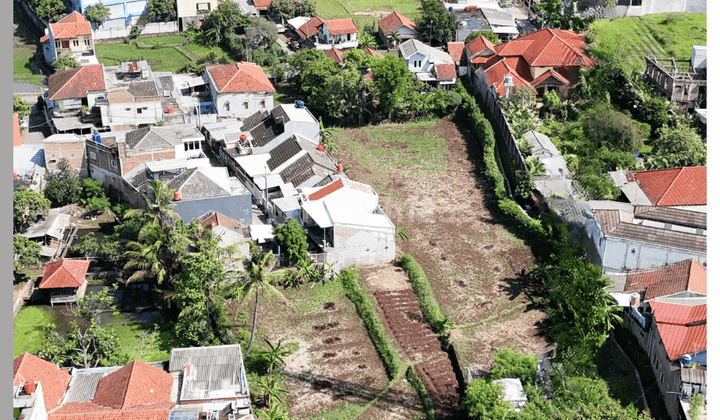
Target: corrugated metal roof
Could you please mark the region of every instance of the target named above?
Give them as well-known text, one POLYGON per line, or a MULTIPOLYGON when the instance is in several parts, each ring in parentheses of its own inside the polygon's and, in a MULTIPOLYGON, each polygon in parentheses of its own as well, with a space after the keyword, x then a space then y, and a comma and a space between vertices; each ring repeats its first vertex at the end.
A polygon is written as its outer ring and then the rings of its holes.
POLYGON ((635 218, 644 219, 670 223, 678 225, 703 229, 707 229, 707 214, 705 213, 668 207, 642 206, 635 206, 635 218))
POLYGON ((79 402, 90 402, 94 397, 99 381, 108 374, 119 369, 121 367, 114 367, 108 368, 75 371, 65 396, 64 403, 79 402))
POLYGON ((696 384, 707 385, 706 376, 706 371, 703 369, 681 369, 681 381, 683 382, 696 384))
POLYGON ((270 151, 270 159, 266 162, 270 171, 273 171, 298 153, 302 151, 300 146, 293 135, 270 151))
POLYGON ((180 400, 189 400, 236 397, 249 394, 240 344, 234 345, 188 348, 177 348, 171 350, 169 371, 184 371, 180 400), (185 369, 186 364, 190 366, 189 373, 185 369))
POLYGON ((687 250, 706 254, 707 250, 707 238, 703 235, 699 235, 640 225, 628 223, 620 223, 607 235, 612 237, 642 242, 659 245, 666 247, 687 250))

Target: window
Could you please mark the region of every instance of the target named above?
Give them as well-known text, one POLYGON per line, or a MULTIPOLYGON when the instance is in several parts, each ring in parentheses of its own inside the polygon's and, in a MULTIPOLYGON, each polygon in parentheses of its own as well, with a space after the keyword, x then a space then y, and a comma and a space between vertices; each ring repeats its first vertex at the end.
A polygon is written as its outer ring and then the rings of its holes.
POLYGON ((249 107, 249 102, 243 102, 243 107, 244 109, 248 109, 249 107))
POLYGON ((230 106, 229 102, 225 102, 224 106, 225 110, 226 111, 230 111, 230 106))
POLYGON ((260 106, 262 109, 266 109, 264 108, 266 107, 265 100, 261 100, 260 102, 260 106))
POLYGON ((86 38, 84 40, 84 45, 86 46, 90 46, 90 40, 86 38))
POLYGON ((97 158, 95 152, 92 152, 91 150, 90 155, 91 159, 96 160, 97 158))
POLYGON ((73 39, 73 46, 77 47, 78 45, 79 47, 79 40, 77 39, 73 39))
POLYGON ((142 114, 142 108, 137 108, 137 114, 142 114))
POLYGON ((48 162, 50 163, 53 164, 51 163, 56 163, 57 161, 56 159, 52 159, 48 162))
POLYGON ((116 169, 117 167, 116 161, 112 160, 109 162, 111 163, 111 167, 116 169))
POLYGON ((125 111, 131 111, 131 108, 125 108, 125 111))

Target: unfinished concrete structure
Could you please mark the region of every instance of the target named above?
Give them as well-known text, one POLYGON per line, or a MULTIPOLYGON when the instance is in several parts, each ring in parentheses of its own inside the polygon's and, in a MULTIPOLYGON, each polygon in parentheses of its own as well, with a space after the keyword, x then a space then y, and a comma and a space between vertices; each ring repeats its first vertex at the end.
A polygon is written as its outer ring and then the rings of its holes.
POLYGON ((683 113, 696 109, 705 109, 707 105, 707 46, 693 46, 692 58, 687 60, 672 58, 666 58, 646 57, 646 64, 645 75, 652 80, 656 90, 671 101, 677 104, 679 111, 683 113))

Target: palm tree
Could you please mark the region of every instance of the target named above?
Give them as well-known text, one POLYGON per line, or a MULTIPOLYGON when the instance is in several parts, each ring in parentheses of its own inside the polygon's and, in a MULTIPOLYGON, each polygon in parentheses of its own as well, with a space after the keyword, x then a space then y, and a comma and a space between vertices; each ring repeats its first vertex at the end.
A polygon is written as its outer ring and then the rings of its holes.
POLYGON ((257 322, 259 311, 259 304, 260 294, 267 293, 279 298, 285 302, 288 302, 282 294, 273 284, 286 275, 287 269, 272 271, 276 264, 275 256, 272 252, 264 253, 260 251, 258 247, 253 247, 251 251, 252 257, 244 261, 245 270, 242 275, 244 283, 239 287, 237 291, 241 296, 241 303, 251 294, 255 294, 255 306, 253 318, 251 336, 245 358, 247 358, 251 351, 257 328, 257 322))
POLYGON ((173 270, 177 267, 179 258, 187 249, 191 241, 176 230, 174 226, 162 226, 158 220, 154 219, 141 229, 138 241, 132 241, 127 244, 125 255, 129 260, 124 267, 125 270, 136 270, 126 282, 132 282, 142 278, 155 278, 158 285, 172 278, 173 270))
POLYGON ((152 199, 146 195, 144 197, 146 204, 146 209, 131 209, 125 212, 124 217, 141 218, 147 223, 154 219, 158 220, 162 226, 167 225, 167 221, 177 214, 171 210, 175 205, 172 201, 174 195, 174 191, 167 188, 167 184, 156 180, 151 180, 150 185, 152 192, 152 199))
POLYGON ((276 406, 281 403, 288 391, 283 385, 280 379, 280 375, 276 373, 272 375, 259 378, 257 389, 263 405, 271 408, 276 406))
POLYGON ((401 41, 401 37, 398 31, 394 30, 388 32, 388 38, 392 41, 393 47, 393 49, 397 48, 397 44, 401 41))

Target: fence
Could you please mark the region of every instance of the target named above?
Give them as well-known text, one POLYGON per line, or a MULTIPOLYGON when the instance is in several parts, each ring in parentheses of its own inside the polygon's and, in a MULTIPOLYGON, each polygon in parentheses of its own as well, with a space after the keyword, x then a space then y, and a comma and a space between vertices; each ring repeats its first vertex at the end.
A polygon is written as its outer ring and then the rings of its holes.
MULTIPOLYGON (((179 34, 179 26, 177 21, 171 22, 163 22, 147 23, 143 28, 140 35, 174 34, 179 34)), ((93 40, 99 40, 114 39, 128 37, 130 34, 132 27, 130 26, 121 27, 99 28, 93 31, 93 40)))

